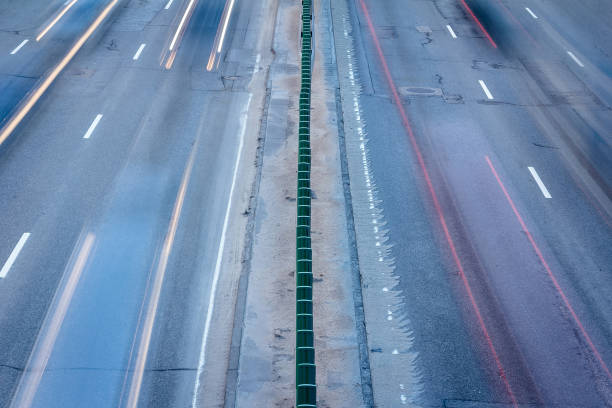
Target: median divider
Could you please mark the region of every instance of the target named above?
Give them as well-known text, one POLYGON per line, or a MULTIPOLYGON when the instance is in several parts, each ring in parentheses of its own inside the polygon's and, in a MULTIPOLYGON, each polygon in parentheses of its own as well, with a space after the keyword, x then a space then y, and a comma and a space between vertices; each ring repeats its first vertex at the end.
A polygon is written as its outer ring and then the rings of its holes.
POLYGON ((310 134, 312 42, 312 0, 302 0, 301 79, 301 86, 299 98, 297 197, 296 256, 296 350, 295 354, 296 368, 296 407, 316 407, 316 376, 313 319, 313 281, 311 235, 311 157, 310 134))

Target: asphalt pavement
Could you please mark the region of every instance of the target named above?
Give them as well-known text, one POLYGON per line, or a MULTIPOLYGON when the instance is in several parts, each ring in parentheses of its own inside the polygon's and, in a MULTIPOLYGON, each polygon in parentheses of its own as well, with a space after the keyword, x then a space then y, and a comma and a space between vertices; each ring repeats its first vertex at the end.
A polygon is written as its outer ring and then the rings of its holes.
MULTIPOLYGON (((5 1, 0 8, 1 43, 0 74, 0 115, 3 131, 35 97, 34 103, 0 143, 0 163, 0 256, 4 271, 0 281, 0 350, 0 406, 78 407, 87 406, 200 406, 203 393, 208 403, 217 404, 224 392, 201 383, 208 337, 224 338, 216 329, 212 305, 233 310, 232 291, 225 291, 221 300, 215 300, 216 288, 225 284, 220 274, 229 275, 224 241, 231 240, 231 250, 244 240, 232 232, 241 222, 242 196, 252 187, 248 177, 256 143, 247 124, 249 109, 254 111, 250 85, 258 63, 259 7, 250 3, 230 1, 126 1, 5 1), (39 96, 37 92, 63 62, 63 67, 39 96), (233 35, 250 29, 249 36, 233 35)), ((225 378, 228 343, 205 359, 213 374, 225 378)), ((222 323, 225 331, 232 330, 230 321, 222 323)))
MULTIPOLYGON (((437 407, 612 407, 612 41, 612 4, 603 0, 331 0, 315 2, 331 31, 317 36, 335 44, 317 48, 326 69, 326 86, 335 88, 346 175, 330 161, 330 181, 345 178, 358 275, 348 279, 352 267, 347 260, 338 263, 339 281, 363 285, 354 293, 356 329, 365 329, 368 350, 360 355, 360 374, 363 405, 437 407)), ((288 18, 272 27, 278 3, 231 0, 7 0, 0 9, 0 407, 220 406, 232 391, 249 404, 249 387, 276 387, 278 372, 294 372, 288 352, 270 362, 269 385, 256 370, 234 375, 244 388, 226 389, 227 370, 244 368, 238 355, 252 333, 274 342, 258 346, 273 354, 279 338, 290 349, 292 320, 251 326, 268 315, 247 316, 246 339, 232 338, 232 330, 243 323, 234 313, 251 194, 267 84, 262 62, 276 59, 270 125, 276 137, 265 153, 275 155, 291 126, 289 85, 299 71, 279 44, 293 44, 299 36, 288 18)), ((348 382, 339 367, 324 378, 327 393, 348 382)), ((284 378, 282 390, 276 405, 292 405, 292 381, 284 378)), ((348 350, 362 349, 361 336, 344 335, 348 350)), ((265 255, 255 254, 253 265, 268 274, 265 255)), ((331 339, 317 337, 318 360, 331 339)), ((313 112, 314 123, 321 124, 328 113, 313 112)), ((254 346, 244 355, 262 357, 254 346)), ((289 167, 291 160, 273 156, 289 167)))
POLYGON ((413 1, 348 1, 346 16, 341 1, 332 2, 336 37, 347 37, 336 43, 340 76, 344 78, 344 113, 348 158, 364 294, 375 402, 380 406, 476 407, 494 403, 510 406, 597 407, 612 405, 612 378, 611 249, 612 123, 610 28, 611 5, 605 2, 469 0, 413 1), (389 273, 388 285, 379 283, 389 273))

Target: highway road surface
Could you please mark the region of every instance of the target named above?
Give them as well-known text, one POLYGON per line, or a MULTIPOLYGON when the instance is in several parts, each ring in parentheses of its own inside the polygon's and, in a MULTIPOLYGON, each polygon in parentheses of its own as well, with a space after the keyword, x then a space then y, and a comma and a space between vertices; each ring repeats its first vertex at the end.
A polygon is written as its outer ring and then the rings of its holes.
POLYGON ((232 292, 223 286, 228 246, 233 253, 244 238, 232 239, 234 220, 242 220, 242 196, 252 188, 249 180, 257 138, 249 127, 249 110, 259 103, 253 89, 259 62, 258 51, 267 3, 235 1, 19 0, 0 3, 0 192, 0 266, 0 407, 201 406, 205 394, 207 403, 216 404, 225 392, 212 382, 204 386, 204 362, 211 373, 224 380, 229 342, 222 334, 231 329, 231 320, 216 328, 213 306, 233 310, 232 292), (213 337, 223 339, 227 345, 208 350, 213 337), (214 302, 220 287, 224 289, 222 301, 214 302))
MULTIPOLYGON (((346 205, 347 245, 331 249, 336 269, 320 265, 314 290, 333 279, 361 286, 341 292, 355 304, 355 320, 334 317, 333 299, 323 299, 325 318, 343 330, 342 340, 316 336, 318 379, 328 393, 347 385, 362 392, 363 406, 472 408, 519 407, 589 408, 612 407, 612 2, 603 0, 315 0, 317 64, 326 64, 313 89, 326 89, 329 100, 314 99, 312 114, 320 138, 338 135, 344 173, 333 163, 312 172, 337 183, 344 177, 346 202, 334 201, 336 210, 346 205), (336 343, 351 350, 354 360, 328 368, 321 359, 336 343), (342 377, 349 366, 361 371, 361 385, 342 377), (338 270, 348 275, 323 278, 323 272, 338 270)), ((248 405, 293 407, 293 380, 277 375, 293 371, 293 356, 274 344, 261 344, 267 355, 283 351, 276 361, 259 361, 255 346, 240 360, 241 328, 254 337, 256 319, 267 319, 258 339, 272 338, 292 349, 293 312, 271 325, 272 316, 243 316, 252 301, 294 301, 276 275, 256 286, 263 292, 247 296, 241 273, 248 271, 250 199, 263 204, 256 227, 273 235, 268 242, 289 246, 277 253, 294 252, 282 237, 294 236, 294 222, 281 223, 265 211, 265 203, 290 202, 294 190, 275 193, 296 181, 266 179, 264 195, 255 197, 265 133, 275 135, 265 154, 274 172, 297 158, 288 141, 295 132, 296 97, 288 92, 298 81, 298 2, 277 0, 6 0, 0 3, 0 407, 235 407, 232 393, 249 402, 250 392, 279 399, 248 405), (226 379, 235 367, 263 371, 231 376, 251 380, 240 387, 226 379)), ((292 277, 293 257, 275 256, 276 269, 263 271, 292 277)), ((313 214, 331 207, 313 192, 313 214)), ((313 247, 317 246, 317 221, 313 219, 313 247)))
POLYGON ((473 407, 507 406, 594 407, 612 406, 612 43, 612 3, 605 1, 490 0, 384 1, 362 0, 332 1, 350 180, 363 286, 373 393, 376 406, 473 407))

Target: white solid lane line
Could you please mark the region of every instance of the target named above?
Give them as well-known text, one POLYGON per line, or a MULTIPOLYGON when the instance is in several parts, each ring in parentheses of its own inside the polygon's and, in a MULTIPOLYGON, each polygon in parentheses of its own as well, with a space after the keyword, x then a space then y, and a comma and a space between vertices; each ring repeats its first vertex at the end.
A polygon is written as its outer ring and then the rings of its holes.
POLYGON ((450 25, 447 25, 446 27, 448 30, 451 36, 455 39, 457 38, 457 37, 454 31, 450 25))
POLYGON ((138 60, 142 52, 146 45, 144 42, 143 45, 142 43, 135 54, 134 53, 133 60, 138 60))
POLYGON ((25 39, 14 49, 9 53, 12 55, 13 55, 17 53, 29 40, 27 39, 25 39))
POLYGON ((18 256, 25 244, 31 234, 27 232, 23 233, 20 239, 14 248, 9 257, 0 271, 0 278, 5 278, 18 256))
POLYGON ((207 354, 207 345, 214 308, 217 287, 221 269, 229 220, 232 207, 232 203, 237 179, 238 172, 241 160, 248 117, 248 113, 252 95, 250 94, 246 103, 244 110, 241 114, 240 121, 239 142, 234 165, 231 185, 218 248, 217 255, 211 288, 200 352, 194 387, 192 402, 192 408, 198 407, 199 390, 201 386, 201 379, 205 366, 207 354))
POLYGON ((528 168, 530 172, 537 184, 545 198, 549 199, 552 197, 551 196, 548 190, 540 178, 538 174, 535 169, 536 168, 530 167, 528 167, 528 168))
POLYGON ((165 5, 164 9, 166 9, 166 10, 170 8, 174 0, 169 0, 167 4, 165 5))
POLYGON ((83 137, 85 139, 89 139, 91 136, 93 132, 102 118, 103 116, 102 114, 98 114, 83 137))
POLYGON ((571 51, 567 51, 568 55, 574 60, 574 62, 581 67, 584 67, 584 65, 571 51))
POLYGON ((525 7, 525 9, 534 19, 538 19, 538 17, 529 7, 525 7))
POLYGON ((492 94, 491 93, 483 80, 479 80, 479 83, 481 86, 488 99, 494 99, 492 94))

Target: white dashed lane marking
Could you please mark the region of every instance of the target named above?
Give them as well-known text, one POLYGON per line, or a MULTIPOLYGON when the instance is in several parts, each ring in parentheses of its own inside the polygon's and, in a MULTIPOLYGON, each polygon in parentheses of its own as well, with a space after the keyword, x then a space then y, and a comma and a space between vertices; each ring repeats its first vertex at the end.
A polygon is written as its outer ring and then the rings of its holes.
POLYGON ((83 137, 85 139, 89 139, 97 126, 102 118, 103 116, 102 114, 98 114, 83 137))
POLYGON ((480 80, 478 81, 482 88, 487 98, 491 100, 494 99, 493 96, 489 90, 487 86, 483 80, 480 80))
POLYGON ((136 52, 133 57, 133 60, 138 60, 143 50, 146 46, 146 44, 144 43, 140 45, 140 46, 136 52))
POLYGON ((450 25, 447 25, 446 27, 452 37, 455 39, 457 38, 457 36, 454 31, 450 25))
POLYGON ((25 39, 14 49, 9 53, 12 55, 13 55, 17 53, 24 45, 28 43, 29 40, 27 39, 25 39))
POLYGON ((9 257, 5 263, 0 271, 0 278, 5 278, 13 265, 19 254, 23 248, 28 239, 31 234, 28 232, 23 233, 20 239, 14 248, 9 257))
POLYGON ((525 7, 525 9, 534 19, 538 19, 538 17, 529 7, 525 7))
POLYGON ((539 176, 537 172, 534 167, 528 167, 529 170, 532 176, 536 182, 541 191, 545 198, 550 199, 551 195, 539 176))

